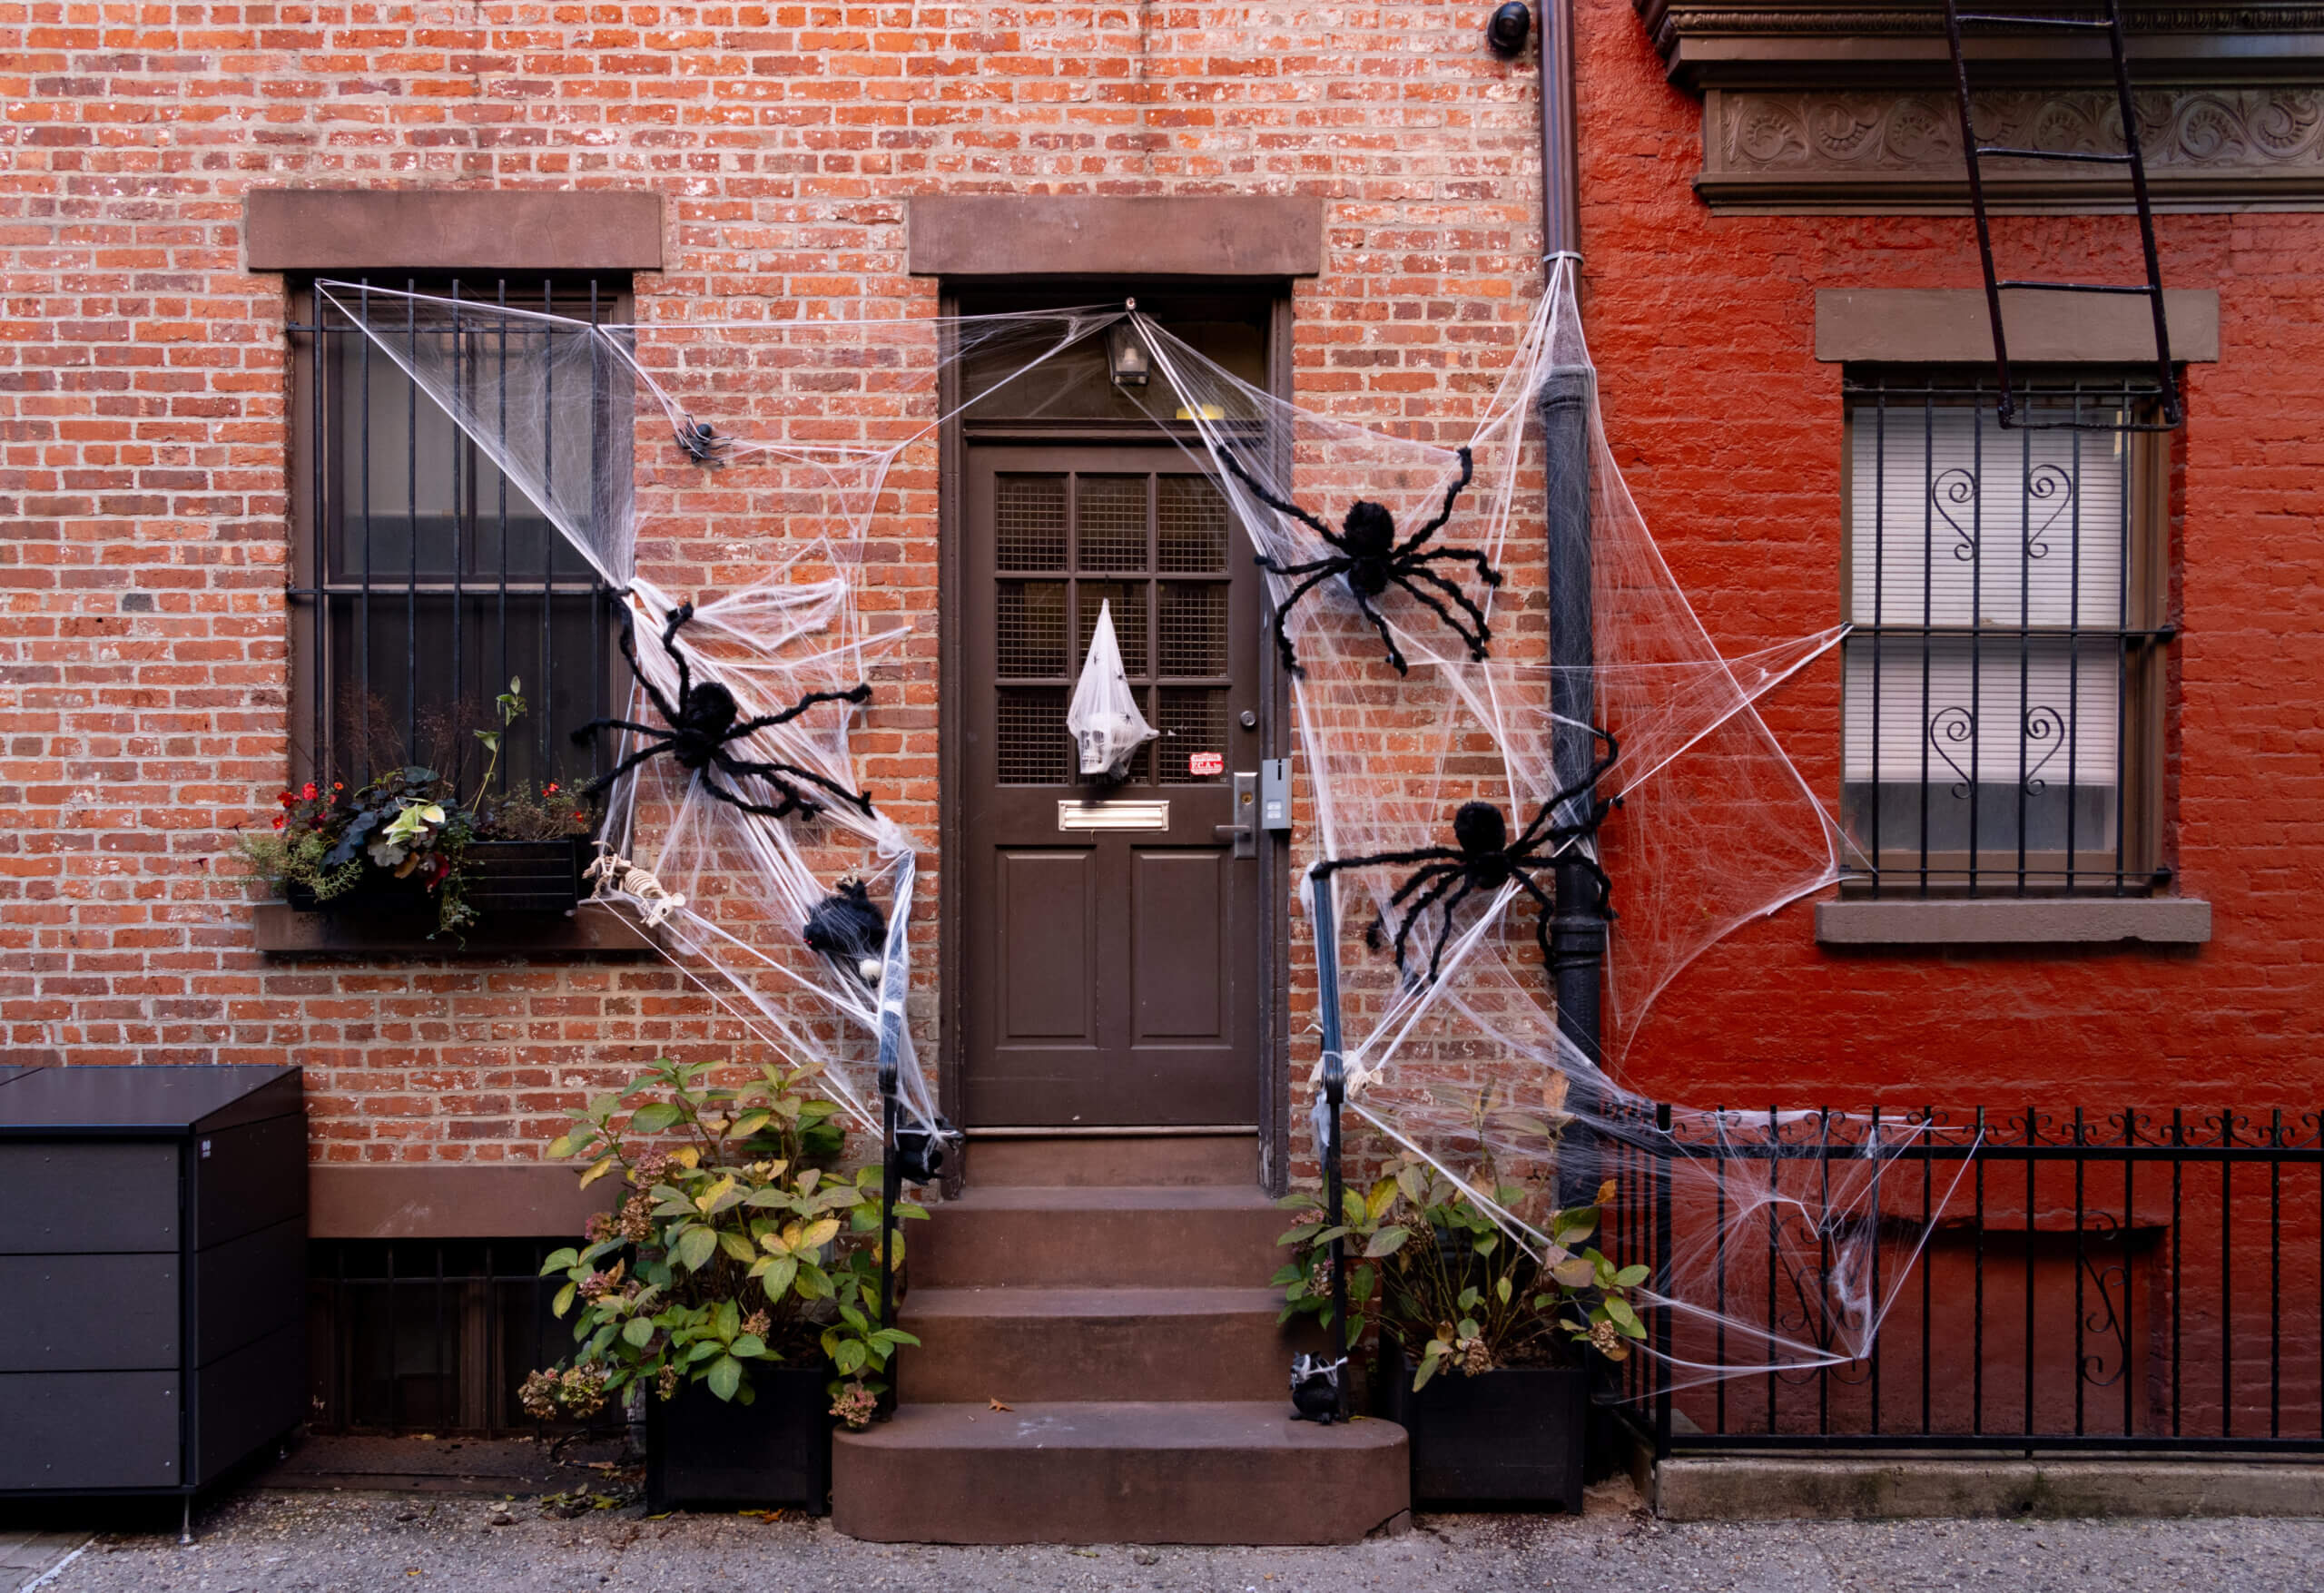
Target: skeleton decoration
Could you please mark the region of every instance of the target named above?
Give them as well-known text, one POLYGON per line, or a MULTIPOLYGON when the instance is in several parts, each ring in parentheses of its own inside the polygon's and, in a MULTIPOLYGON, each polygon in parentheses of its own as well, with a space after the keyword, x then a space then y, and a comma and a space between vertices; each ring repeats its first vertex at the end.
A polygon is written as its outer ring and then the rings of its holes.
POLYGON ((659 927, 687 904, 684 894, 670 892, 653 873, 608 849, 585 869, 585 877, 600 883, 608 892, 616 890, 638 900, 641 921, 647 927, 659 927))
POLYGON ((880 984, 888 925, 885 915, 869 898, 866 885, 861 879, 852 876, 841 880, 833 891, 815 906, 803 927, 803 937, 807 945, 862 980, 867 987, 880 984))
POLYGON ((1561 823, 1552 817, 1594 788, 1619 756, 1615 737, 1597 731, 1608 751, 1585 782, 1544 801, 1525 830, 1512 843, 1502 811, 1489 801, 1472 801, 1462 804, 1452 820, 1456 845, 1324 860, 1315 866, 1317 874, 1384 865, 1421 865, 1392 893, 1384 911, 1366 928, 1366 942, 1377 950, 1385 929, 1385 913, 1404 910, 1393 939, 1398 969, 1405 969, 1408 941, 1431 908, 1442 905, 1442 927, 1430 957, 1427 978, 1432 985, 1440 978, 1442 960, 1458 909, 1473 894, 1490 899, 1512 882, 1539 908, 1535 932, 1545 968, 1550 967, 1549 925, 1556 909, 1551 896, 1534 880, 1535 871, 1554 867, 1568 851, 1598 883, 1597 911, 1612 919, 1609 879, 1584 844, 1620 800, 1593 799, 1584 815, 1561 823))
POLYGON ((787 762, 737 758, 726 749, 761 731, 787 723, 818 704, 835 701, 860 705, 872 692, 868 683, 842 691, 811 691, 785 711, 743 720, 731 689, 714 678, 696 681, 676 641, 677 633, 694 615, 694 604, 683 601, 673 609, 659 639, 678 671, 679 683, 675 705, 637 667, 633 626, 625 614, 619 644, 641 688, 665 721, 665 729, 616 718, 597 718, 574 731, 572 740, 580 744, 602 728, 625 731, 645 738, 644 744, 589 786, 594 795, 656 754, 668 753, 681 767, 692 772, 710 796, 744 811, 772 818, 818 813, 833 796, 871 815, 873 808, 868 794, 850 792, 824 775, 787 762), (716 774, 761 779, 778 794, 775 803, 759 803, 720 782, 716 774))
POLYGON ((1230 447, 1219 447, 1219 460, 1263 505, 1307 525, 1334 551, 1320 559, 1286 564, 1262 554, 1255 561, 1265 570, 1299 582, 1275 607, 1273 630, 1285 667, 1295 675, 1305 674, 1285 626, 1293 608, 1308 593, 1334 575, 1344 579, 1359 610, 1378 632, 1391 664, 1400 674, 1408 674, 1408 664, 1374 603, 1391 585, 1401 587, 1438 615, 1467 644, 1472 660, 1485 660, 1491 634, 1486 615, 1456 584, 1426 566, 1439 563, 1471 563, 1487 587, 1499 587, 1503 578, 1482 552, 1448 546, 1422 551, 1450 519, 1457 499, 1474 477, 1472 449, 1459 448, 1460 474, 1446 493, 1438 515, 1400 543, 1392 513, 1380 503, 1358 499, 1346 512, 1340 531, 1252 477, 1230 447), (1439 592, 1460 609, 1459 617, 1438 595, 1439 592))

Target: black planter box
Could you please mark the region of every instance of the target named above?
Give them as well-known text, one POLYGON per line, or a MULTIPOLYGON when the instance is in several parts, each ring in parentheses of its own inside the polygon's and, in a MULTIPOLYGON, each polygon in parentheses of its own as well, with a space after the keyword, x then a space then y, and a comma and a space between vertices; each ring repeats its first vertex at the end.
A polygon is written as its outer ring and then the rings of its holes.
MULTIPOLYGON (((466 899, 481 917, 510 913, 565 914, 573 911, 584 897, 583 871, 594 843, 585 835, 538 841, 489 841, 473 842, 465 850, 466 899)), ((285 899, 297 910, 331 912, 357 910, 401 916, 436 913, 433 895, 417 877, 398 880, 390 871, 369 866, 355 886, 323 901, 301 885, 289 886, 285 899)))
POLYGON ((750 1370, 754 1402, 722 1401, 704 1385, 690 1383, 666 1402, 650 1390, 647 1396, 647 1497, 651 1511, 696 1506, 798 1508, 821 1515, 827 1509, 830 1484, 832 1424, 827 1370, 759 1365, 750 1370))
POLYGON ((1579 1367, 1504 1368, 1473 1375, 1439 1372, 1416 1394, 1411 1387, 1416 1368, 1397 1351, 1384 1355, 1376 1372, 1374 1395, 1378 1413, 1404 1426, 1408 1433, 1413 1503, 1559 1503, 1570 1514, 1581 1510, 1589 1396, 1589 1373, 1579 1367))

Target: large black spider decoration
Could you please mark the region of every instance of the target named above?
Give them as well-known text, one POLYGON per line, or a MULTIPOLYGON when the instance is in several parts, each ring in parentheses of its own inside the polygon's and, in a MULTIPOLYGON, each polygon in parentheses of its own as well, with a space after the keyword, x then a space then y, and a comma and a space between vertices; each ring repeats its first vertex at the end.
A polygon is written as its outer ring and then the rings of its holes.
POLYGON ((1347 510, 1340 531, 1252 478, 1230 448, 1218 450, 1228 470, 1267 506, 1299 520, 1321 536, 1334 552, 1318 560, 1284 564, 1261 554, 1255 561, 1264 569, 1298 581, 1275 610, 1272 625, 1285 667, 1294 674, 1305 674, 1285 628, 1292 609, 1307 593, 1334 575, 1344 578, 1358 608, 1377 631, 1398 674, 1409 673, 1407 664, 1374 603, 1392 585, 1401 587, 1435 613, 1468 646, 1471 658, 1483 661, 1491 634, 1485 615, 1457 585, 1427 566, 1440 563, 1472 563, 1487 587, 1498 587, 1504 579, 1480 551, 1451 547, 1423 548, 1450 518, 1456 500, 1473 478, 1472 451, 1464 446, 1458 452, 1461 469, 1435 518, 1399 542, 1391 511, 1374 501, 1358 500, 1347 510), (1439 595, 1458 607, 1458 616, 1439 595))
MULTIPOLYGON (((1482 800, 1462 803, 1452 820, 1456 845, 1326 860, 1315 866, 1318 875, 1380 865, 1420 865, 1391 896, 1386 913, 1405 910, 1393 940, 1398 969, 1404 969, 1409 939, 1431 909, 1442 904, 1442 925, 1429 962, 1428 981, 1436 981, 1457 910, 1472 893, 1492 894, 1512 881, 1539 906, 1536 932, 1545 968, 1551 964, 1549 929, 1555 908, 1551 896, 1533 878, 1534 871, 1569 860, 1579 862, 1597 883, 1596 912, 1611 920, 1610 881, 1600 865, 1581 845, 1620 799, 1597 799, 1593 788, 1616 759, 1616 742, 1609 733, 1592 730, 1607 750, 1584 780, 1544 801, 1521 835, 1512 842, 1502 810, 1482 800), (1590 792, 1586 815, 1561 824, 1552 821, 1552 814, 1590 792)), ((1378 950, 1385 929, 1384 913, 1365 928, 1366 942, 1378 950)))
POLYGON ((692 603, 684 601, 672 610, 661 634, 662 645, 678 670, 678 693, 674 705, 637 667, 633 625, 625 610, 619 644, 640 684, 665 723, 665 729, 615 718, 597 718, 573 732, 573 741, 582 742, 601 729, 625 730, 646 738, 646 742, 587 788, 594 795, 656 754, 668 753, 681 767, 694 773, 711 796, 745 811, 776 818, 820 812, 831 797, 848 803, 868 815, 874 810, 868 795, 850 791, 821 774, 790 762, 738 759, 725 749, 755 732, 789 723, 817 704, 831 702, 863 703, 872 693, 867 683, 842 691, 812 692, 783 712, 742 720, 733 693, 718 680, 694 680, 686 658, 675 644, 676 633, 694 615, 692 603), (753 801, 716 779, 716 773, 762 778, 780 795, 773 804, 753 801))

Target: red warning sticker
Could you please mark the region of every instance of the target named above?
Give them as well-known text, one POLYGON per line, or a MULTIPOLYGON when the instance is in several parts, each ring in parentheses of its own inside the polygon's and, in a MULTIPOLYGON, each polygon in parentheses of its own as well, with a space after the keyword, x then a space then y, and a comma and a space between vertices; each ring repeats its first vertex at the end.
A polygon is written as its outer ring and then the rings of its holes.
POLYGON ((1188 771, 1191 775, 1201 776, 1215 776, 1224 772, 1224 759, 1222 753, 1214 752, 1190 753, 1188 757, 1188 771))

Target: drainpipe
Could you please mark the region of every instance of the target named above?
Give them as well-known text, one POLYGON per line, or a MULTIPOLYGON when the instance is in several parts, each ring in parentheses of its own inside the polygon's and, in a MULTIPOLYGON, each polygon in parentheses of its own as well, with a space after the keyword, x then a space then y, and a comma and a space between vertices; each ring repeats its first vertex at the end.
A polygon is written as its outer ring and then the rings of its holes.
MULTIPOLYGON (((1552 768, 1555 789, 1581 791, 1559 823, 1584 818, 1595 794, 1585 787, 1597 752, 1588 727, 1594 723, 1590 456, 1593 380, 1588 367, 1551 367, 1536 396, 1545 444, 1548 575, 1551 595, 1552 768)), ((1539 0, 1542 195, 1546 268, 1552 282, 1560 265, 1579 266, 1576 115, 1571 0, 1539 0)), ((1557 1030, 1594 1065, 1601 1060, 1601 976, 1607 933, 1591 874, 1579 860, 1558 864, 1550 937, 1557 1030)), ((1570 1129, 1562 1157, 1561 1198, 1569 1204, 1586 1199, 1598 1182, 1592 1138, 1570 1129)), ((1599 1106, 1578 1079, 1569 1097, 1586 1121, 1599 1106)))

